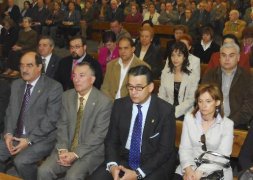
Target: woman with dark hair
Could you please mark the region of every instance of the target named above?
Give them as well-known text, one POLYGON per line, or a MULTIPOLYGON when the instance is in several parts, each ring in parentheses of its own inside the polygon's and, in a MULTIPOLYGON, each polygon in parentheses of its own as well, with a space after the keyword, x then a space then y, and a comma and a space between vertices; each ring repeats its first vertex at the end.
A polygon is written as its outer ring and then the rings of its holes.
POLYGON ((106 66, 108 62, 119 57, 119 51, 118 47, 116 43, 116 36, 114 32, 112 31, 106 31, 103 33, 102 40, 104 46, 99 49, 98 58, 98 60, 102 68, 103 74, 105 74, 106 70, 106 66))
POLYGON ((23 9, 21 10, 21 14, 22 18, 27 16, 27 14, 31 6, 31 3, 28 1, 24 1, 23 5, 23 9))
POLYGON ((135 55, 140 59, 144 61, 148 64, 149 64, 153 73, 154 79, 159 79, 159 78, 161 75, 162 68, 163 64, 162 60, 162 56, 159 48, 154 44, 152 42, 154 35, 154 31, 152 27, 149 27, 145 26, 147 27, 142 27, 140 31, 140 39, 139 43, 136 44, 135 49, 135 55))
POLYGON ((224 116, 223 107, 223 98, 222 93, 218 87, 214 85, 210 84, 201 84, 198 88, 195 94, 195 101, 196 105, 192 113, 187 113, 184 119, 179 151, 180 165, 177 167, 176 172, 174 179, 182 180, 184 179, 188 180, 192 179, 197 180, 201 179, 202 177, 206 177, 211 174, 215 171, 219 170, 223 172, 225 180, 233 180, 232 168, 228 164, 229 160, 228 159, 232 152, 233 140, 233 121, 224 116), (206 163, 196 164, 195 159, 200 157, 204 153, 210 151, 214 153, 205 155, 204 156, 205 159, 211 160, 211 163, 206 163), (224 168, 221 164, 225 164, 229 167, 224 168), (214 154, 218 154, 221 156, 214 156, 214 154))
POLYGON ((194 93, 197 88, 199 79, 195 77, 191 70, 189 66, 190 65, 188 57, 189 53, 187 48, 185 44, 181 42, 176 42, 172 47, 170 52, 165 66, 162 72, 161 79, 161 84, 159 90, 158 96, 171 104, 175 106, 175 117, 180 120, 182 120, 184 115, 188 112, 192 110, 194 105, 194 93))
POLYGON ((208 64, 209 61, 211 57, 212 53, 217 52, 219 52, 220 46, 213 41, 214 35, 213 29, 210 27, 204 27, 201 32, 202 36, 201 41, 195 45, 193 54, 198 57, 200 58, 201 63, 208 64))

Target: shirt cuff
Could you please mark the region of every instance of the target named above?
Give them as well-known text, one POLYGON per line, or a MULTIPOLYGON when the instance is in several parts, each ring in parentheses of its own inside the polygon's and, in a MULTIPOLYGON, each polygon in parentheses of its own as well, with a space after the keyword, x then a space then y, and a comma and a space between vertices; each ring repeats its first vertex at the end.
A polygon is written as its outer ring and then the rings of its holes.
POLYGON ((137 170, 141 175, 143 179, 144 177, 145 179, 146 175, 140 168, 137 168, 137 170))
POLYGON ((14 135, 10 133, 6 133, 4 136, 4 138, 8 135, 12 135, 12 136, 14 135))
POLYGON ((108 164, 107 162, 106 169, 106 170, 110 172, 110 166, 114 165, 117 166, 119 165, 115 162, 109 162, 108 164))
POLYGON ((79 159, 79 156, 75 153, 73 152, 77 159, 79 159))

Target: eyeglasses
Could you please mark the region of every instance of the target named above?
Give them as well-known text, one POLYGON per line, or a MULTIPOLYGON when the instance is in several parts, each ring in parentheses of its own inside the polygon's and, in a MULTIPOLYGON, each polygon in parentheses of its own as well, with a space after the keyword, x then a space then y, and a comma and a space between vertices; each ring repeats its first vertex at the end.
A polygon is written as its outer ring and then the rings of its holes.
POLYGON ((70 46, 70 49, 75 49, 76 50, 82 47, 83 46, 77 45, 75 46, 70 46))
POLYGON ((202 145, 202 149, 203 151, 207 151, 206 143, 206 139, 205 134, 202 134, 200 138, 200 142, 204 145, 202 145))
POLYGON ((149 85, 148 83, 146 86, 133 86, 129 84, 126 85, 126 86, 129 91, 131 91, 135 89, 137 91, 141 91, 149 85))

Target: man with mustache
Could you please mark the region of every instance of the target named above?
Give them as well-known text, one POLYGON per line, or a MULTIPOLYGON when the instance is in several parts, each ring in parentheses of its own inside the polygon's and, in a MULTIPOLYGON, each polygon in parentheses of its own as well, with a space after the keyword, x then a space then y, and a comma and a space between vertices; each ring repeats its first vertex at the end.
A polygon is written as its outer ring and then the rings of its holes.
POLYGON ((21 178, 25 180, 35 180, 37 176, 37 163, 49 155, 54 146, 56 139, 56 125, 57 121, 60 117, 62 90, 61 84, 41 73, 42 67, 42 58, 34 52, 28 52, 23 55, 20 61, 20 68, 21 78, 14 81, 11 86, 11 94, 9 104, 6 111, 4 137, 0 141, 0 172, 4 172, 5 170, 6 161, 11 157, 13 160, 18 173, 21 178))
POLYGON ((71 56, 68 56, 62 59, 59 64, 55 79, 61 83, 63 87, 64 90, 67 90, 73 88, 72 76, 72 72, 74 68, 78 63, 85 62, 85 61, 91 64, 95 71, 95 75, 96 79, 94 83, 94 86, 99 89, 101 85, 103 80, 102 71, 101 67, 97 60, 96 60, 86 53, 86 48, 87 48, 86 44, 85 39, 80 36, 75 36, 70 39, 69 45, 69 49, 71 56))

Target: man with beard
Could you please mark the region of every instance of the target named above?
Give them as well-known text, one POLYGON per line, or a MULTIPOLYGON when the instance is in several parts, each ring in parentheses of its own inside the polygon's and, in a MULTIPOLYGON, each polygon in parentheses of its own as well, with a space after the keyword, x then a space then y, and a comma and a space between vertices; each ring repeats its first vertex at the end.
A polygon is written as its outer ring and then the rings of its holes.
POLYGON ((97 60, 96 60, 86 53, 86 48, 87 48, 86 44, 85 39, 80 36, 75 36, 70 40, 69 44, 69 48, 71 56, 68 56, 62 59, 59 64, 55 79, 61 83, 63 87, 64 90, 67 90, 73 88, 72 75, 73 77, 72 72, 75 66, 79 63, 83 62, 87 62, 91 64, 95 71, 95 75, 96 79, 94 83, 94 86, 99 89, 102 83, 103 78, 102 74, 102 70, 100 65, 97 60))

